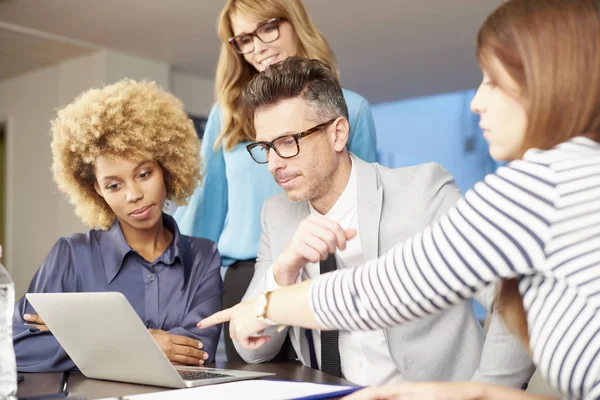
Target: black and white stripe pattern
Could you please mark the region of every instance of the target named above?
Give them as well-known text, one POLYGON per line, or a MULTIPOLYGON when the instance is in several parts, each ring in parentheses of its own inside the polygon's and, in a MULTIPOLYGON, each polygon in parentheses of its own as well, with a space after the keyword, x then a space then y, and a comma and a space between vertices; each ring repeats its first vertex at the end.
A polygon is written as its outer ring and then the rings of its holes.
POLYGON ((373 329, 393 326, 446 308, 472 296, 474 292, 500 278, 520 277, 519 287, 527 315, 534 361, 543 375, 555 388, 571 398, 600 398, 600 315, 597 311, 600 304, 600 144, 585 137, 578 137, 547 151, 529 150, 523 159, 500 169, 475 186, 448 214, 416 236, 396 246, 380 258, 356 269, 338 271, 316 279, 311 288, 311 307, 320 324, 330 329, 350 330, 373 329))

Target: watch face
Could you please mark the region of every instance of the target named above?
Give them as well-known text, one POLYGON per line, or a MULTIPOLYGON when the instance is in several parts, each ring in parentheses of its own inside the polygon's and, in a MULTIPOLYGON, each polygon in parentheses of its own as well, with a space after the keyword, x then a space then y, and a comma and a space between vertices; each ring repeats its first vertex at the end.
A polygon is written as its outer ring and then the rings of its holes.
POLYGON ((266 311, 267 301, 267 297, 265 293, 263 293, 258 297, 257 302, 257 309, 256 314, 258 318, 264 318, 266 311))

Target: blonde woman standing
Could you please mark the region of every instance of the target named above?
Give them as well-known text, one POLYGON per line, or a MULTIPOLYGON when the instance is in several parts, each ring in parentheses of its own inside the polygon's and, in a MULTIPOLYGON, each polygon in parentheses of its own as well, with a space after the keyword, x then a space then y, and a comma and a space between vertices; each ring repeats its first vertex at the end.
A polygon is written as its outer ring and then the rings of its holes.
MULTIPOLYGON (((217 70, 215 94, 217 101, 210 112, 203 139, 201 152, 204 165, 204 184, 197 188, 188 205, 177 210, 174 216, 184 234, 208 238, 218 243, 224 266, 228 266, 225 278, 224 307, 233 306, 240 301, 253 275, 261 229, 260 215, 264 199, 282 191, 266 169, 254 162, 244 147, 254 138, 252 121, 244 115, 240 102, 240 95, 247 82, 257 73, 291 56, 319 59, 337 71, 335 57, 327 41, 312 23, 302 2, 298 0, 229 0, 222 11, 218 23, 218 34, 222 44, 217 70)), ((365 161, 372 162, 376 161, 376 145, 375 128, 369 104, 361 95, 344 89, 344 96, 348 106, 350 127, 349 150, 365 161)), ((228 342, 227 353, 229 359, 236 356, 233 346, 228 342)), ((226 325, 225 337, 229 338, 226 325)))

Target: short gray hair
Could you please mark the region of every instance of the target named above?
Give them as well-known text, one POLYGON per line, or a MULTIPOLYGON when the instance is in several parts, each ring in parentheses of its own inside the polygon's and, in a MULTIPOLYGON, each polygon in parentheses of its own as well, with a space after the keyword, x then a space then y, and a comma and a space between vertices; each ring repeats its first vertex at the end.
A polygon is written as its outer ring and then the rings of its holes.
POLYGON ((267 106, 271 106, 281 101, 299 97, 306 101, 310 104, 308 117, 316 122, 322 122, 340 117, 348 118, 348 111, 341 87, 336 75, 327 64, 319 60, 313 59, 306 59, 295 56, 270 66, 262 72, 254 76, 244 89, 242 95, 243 105, 251 118, 257 109, 267 106))

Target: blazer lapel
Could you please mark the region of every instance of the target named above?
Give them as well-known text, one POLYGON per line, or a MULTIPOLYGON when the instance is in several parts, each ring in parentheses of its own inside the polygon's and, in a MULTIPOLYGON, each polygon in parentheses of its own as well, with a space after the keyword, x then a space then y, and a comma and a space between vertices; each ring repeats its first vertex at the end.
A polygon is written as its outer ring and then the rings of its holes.
POLYGON ((379 257, 379 231, 382 208, 383 190, 379 182, 379 177, 373 164, 368 163, 351 154, 354 169, 356 167, 357 179, 357 213, 358 217, 359 233, 365 262, 379 257))
POLYGON ((383 190, 379 184, 379 177, 373 164, 365 162, 351 153, 353 168, 356 168, 357 190, 357 209, 359 233, 365 262, 373 259, 379 257, 379 223, 381 219, 381 211, 383 196, 383 190))

